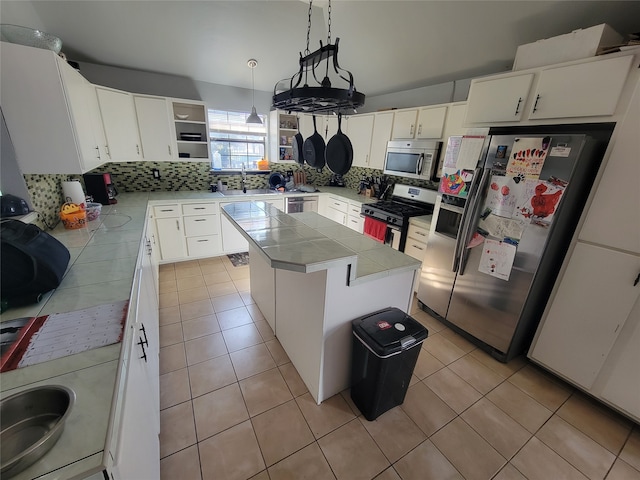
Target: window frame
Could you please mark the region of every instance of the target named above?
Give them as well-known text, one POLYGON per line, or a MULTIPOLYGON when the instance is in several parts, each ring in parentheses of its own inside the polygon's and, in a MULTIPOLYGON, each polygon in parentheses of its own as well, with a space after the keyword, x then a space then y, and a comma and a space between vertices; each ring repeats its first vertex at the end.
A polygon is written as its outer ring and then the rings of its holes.
MULTIPOLYGON (((209 148, 211 153, 210 170, 213 173, 237 173, 242 171, 242 166, 233 167, 233 162, 230 162, 230 166, 217 168, 214 166, 216 149, 214 151, 214 144, 217 142, 223 143, 227 142, 230 146, 234 144, 247 145, 245 156, 246 160, 244 163, 249 165, 245 169, 246 172, 259 172, 263 174, 264 170, 258 170, 257 165, 257 161, 266 157, 268 145, 268 118, 264 115, 259 115, 263 121, 262 125, 258 124, 246 124, 246 119, 250 114, 250 112, 244 112, 228 110, 221 110, 213 108, 207 108, 207 123, 209 148), (216 115, 220 116, 223 114, 227 115, 227 119, 242 116, 243 122, 230 122, 224 123, 215 118, 216 115), (262 154, 252 155, 249 146, 253 144, 258 145, 262 145, 262 154), (219 125, 226 125, 229 127, 218 129, 212 128, 217 120, 219 125), (225 136, 233 136, 235 135, 248 137, 244 139, 238 138, 225 138, 225 136), (263 131, 255 131, 256 127, 261 127, 263 131), (251 163, 249 159, 253 157, 257 159, 251 163)), ((228 154, 232 158, 232 151, 228 154)))

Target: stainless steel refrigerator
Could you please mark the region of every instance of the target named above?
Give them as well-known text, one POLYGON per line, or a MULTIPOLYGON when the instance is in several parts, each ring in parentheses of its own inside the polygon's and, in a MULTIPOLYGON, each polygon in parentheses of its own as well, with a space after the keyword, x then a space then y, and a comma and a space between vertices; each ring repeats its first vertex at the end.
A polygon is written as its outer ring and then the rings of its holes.
POLYGON ((481 142, 476 165, 468 159, 473 150, 466 147, 467 137, 450 137, 445 156, 445 168, 435 206, 417 295, 421 307, 504 363, 520 354, 528 347, 546 304, 601 163, 613 128, 613 124, 576 125, 493 128, 481 142))

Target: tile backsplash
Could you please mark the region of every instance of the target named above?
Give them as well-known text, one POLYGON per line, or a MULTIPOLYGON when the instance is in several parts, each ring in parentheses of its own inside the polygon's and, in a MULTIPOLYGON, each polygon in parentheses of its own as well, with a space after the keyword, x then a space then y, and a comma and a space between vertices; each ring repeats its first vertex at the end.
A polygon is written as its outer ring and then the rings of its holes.
POLYGON ((78 176, 62 174, 29 174, 24 176, 32 207, 38 214, 37 220, 33 222, 41 228, 46 230, 54 228, 59 221, 59 215, 60 209, 64 202, 64 198, 62 188, 62 182, 67 180, 78 179, 78 176))
MULTIPOLYGON (((192 191, 207 190, 219 180, 227 183, 229 189, 241 189, 241 174, 217 174, 211 171, 209 162, 143 162, 115 162, 106 164, 92 172, 110 172, 117 190, 121 192, 192 191), (153 177, 153 170, 158 170, 159 178, 153 177)), ((33 208, 39 214, 36 222, 42 229, 53 228, 59 220, 59 210, 64 201, 62 190, 62 181, 78 179, 84 185, 81 175, 47 174, 30 174, 24 176, 33 208)), ((305 171, 307 175, 307 183, 317 187, 328 186, 332 175, 326 167, 320 172, 306 165, 300 165, 295 163, 271 162, 268 167, 273 172, 278 172, 285 175, 287 171, 305 171)), ((356 190, 362 177, 382 177, 382 170, 359 167, 353 167, 342 177, 346 188, 356 190)), ((256 174, 248 173, 247 178, 247 188, 255 189, 268 188, 269 174, 256 174)), ((393 183, 399 183, 437 189, 436 183, 391 176, 388 179, 393 183)))

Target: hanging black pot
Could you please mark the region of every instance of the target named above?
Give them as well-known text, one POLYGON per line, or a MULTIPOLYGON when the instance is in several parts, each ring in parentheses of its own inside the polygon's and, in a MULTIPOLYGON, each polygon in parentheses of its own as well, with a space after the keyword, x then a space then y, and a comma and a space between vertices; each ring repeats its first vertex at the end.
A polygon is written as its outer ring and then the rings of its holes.
POLYGON ((326 164, 333 173, 340 175, 346 174, 352 166, 353 156, 353 148, 350 140, 341 130, 341 124, 342 114, 338 113, 338 128, 337 132, 329 141, 326 146, 325 153, 326 164))
POLYGON ((314 130, 314 134, 304 141, 303 148, 304 159, 307 164, 313 168, 315 168, 319 171, 321 171, 325 164, 325 142, 321 135, 318 132, 316 126, 316 118, 314 114, 313 118, 314 130))
POLYGON ((305 163, 303 151, 303 147, 304 141, 303 137, 300 132, 299 125, 300 120, 301 119, 297 118, 298 129, 298 133, 294 136, 292 142, 292 146, 293 158, 295 162, 302 165, 305 163))

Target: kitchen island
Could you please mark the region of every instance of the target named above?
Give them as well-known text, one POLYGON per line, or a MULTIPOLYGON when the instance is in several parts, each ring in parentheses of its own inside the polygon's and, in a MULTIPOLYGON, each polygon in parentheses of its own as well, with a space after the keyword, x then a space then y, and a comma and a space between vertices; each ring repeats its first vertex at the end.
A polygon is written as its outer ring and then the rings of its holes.
POLYGON ((350 386, 351 320, 383 308, 394 306, 406 312, 410 311, 415 271, 421 266, 419 261, 313 212, 285 214, 264 202, 240 202, 223 207, 222 212, 249 242, 251 294, 315 400, 317 404, 350 386))

